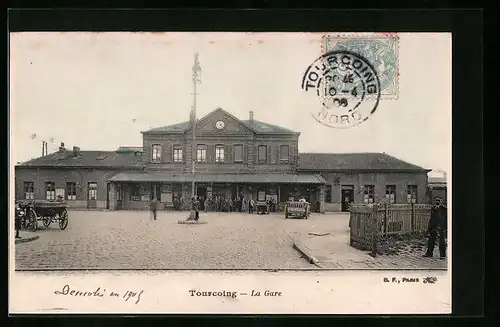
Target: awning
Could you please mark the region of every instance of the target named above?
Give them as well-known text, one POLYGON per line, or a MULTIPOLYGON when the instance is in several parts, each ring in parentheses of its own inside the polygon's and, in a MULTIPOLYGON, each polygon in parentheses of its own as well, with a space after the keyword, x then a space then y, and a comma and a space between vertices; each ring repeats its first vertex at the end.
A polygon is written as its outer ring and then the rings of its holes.
MULTIPOLYGON (((302 184, 325 184, 326 182, 322 176, 313 174, 256 174, 209 174, 197 173, 195 176, 195 182, 231 183, 262 183, 281 184, 285 183, 302 184)), ((193 178, 191 174, 177 174, 170 172, 124 172, 116 175, 108 180, 112 182, 191 182, 193 178)))

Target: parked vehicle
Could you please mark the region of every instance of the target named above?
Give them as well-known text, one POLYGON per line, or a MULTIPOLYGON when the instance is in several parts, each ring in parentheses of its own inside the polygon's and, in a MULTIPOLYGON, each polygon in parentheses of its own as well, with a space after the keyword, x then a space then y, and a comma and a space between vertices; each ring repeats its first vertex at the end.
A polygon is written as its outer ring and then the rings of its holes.
POLYGON ((63 230, 67 227, 68 223, 67 203, 60 201, 37 200, 21 201, 19 204, 25 218, 23 227, 32 231, 36 231, 38 228, 37 222, 41 221, 45 227, 49 227, 51 223, 56 222, 58 223, 60 229, 63 230))
POLYGON ((310 203, 306 202, 298 201, 290 201, 286 203, 285 208, 285 218, 287 219, 290 217, 306 219, 308 219, 308 218, 310 214, 310 203))

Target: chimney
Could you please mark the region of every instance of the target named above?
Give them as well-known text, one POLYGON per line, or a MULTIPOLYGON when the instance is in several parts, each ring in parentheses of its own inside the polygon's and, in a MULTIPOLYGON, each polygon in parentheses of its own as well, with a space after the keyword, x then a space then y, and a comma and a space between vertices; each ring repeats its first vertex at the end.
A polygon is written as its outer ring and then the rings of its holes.
POLYGON ((249 123, 252 128, 254 124, 254 113, 253 111, 249 111, 249 123))
POLYGON ((77 146, 73 146, 73 157, 77 157, 80 156, 80 148, 77 146))
POLYGON ((59 148, 59 152, 61 153, 66 151, 66 150, 65 146, 63 142, 62 141, 59 148))

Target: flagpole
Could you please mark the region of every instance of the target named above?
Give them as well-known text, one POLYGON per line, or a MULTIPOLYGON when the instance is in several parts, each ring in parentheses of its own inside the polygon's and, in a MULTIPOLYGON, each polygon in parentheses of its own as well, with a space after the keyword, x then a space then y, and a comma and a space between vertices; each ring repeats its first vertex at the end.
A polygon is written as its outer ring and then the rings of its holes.
MULTIPOLYGON (((195 163, 197 155, 196 138, 196 126, 197 120, 196 116, 197 84, 200 82, 199 75, 201 72, 201 68, 198 59, 198 53, 195 53, 193 66, 192 70, 193 88, 193 103, 191 116, 192 122, 192 132, 193 130, 192 139, 192 181, 191 185, 192 191, 191 193, 193 200, 196 194, 195 186, 195 163)), ((189 218, 194 218, 195 211, 191 210, 191 217, 189 218)))

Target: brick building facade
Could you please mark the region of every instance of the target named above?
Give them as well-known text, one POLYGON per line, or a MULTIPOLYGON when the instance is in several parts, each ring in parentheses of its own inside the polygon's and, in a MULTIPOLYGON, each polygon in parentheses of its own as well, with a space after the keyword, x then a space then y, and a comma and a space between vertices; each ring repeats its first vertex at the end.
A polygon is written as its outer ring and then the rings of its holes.
POLYGON ((195 181, 195 193, 203 200, 209 197, 240 197, 247 201, 252 198, 259 201, 272 199, 279 204, 300 196, 306 197, 320 212, 345 210, 348 202, 368 202, 384 199, 401 203, 412 201, 423 203, 427 201, 427 170, 385 154, 375 153, 337 154, 298 153, 299 133, 277 126, 255 120, 251 111, 248 120, 241 120, 222 109, 218 108, 196 122, 196 135, 193 143, 193 123, 187 122, 143 131, 143 147, 121 147, 116 151, 82 151, 77 147, 68 150, 63 147, 57 152, 28 161, 15 167, 16 199, 56 199, 59 194, 67 201, 70 207, 81 208, 97 208, 114 210, 127 209, 146 209, 151 198, 157 198, 167 209, 175 199, 190 199, 193 177, 195 181), (193 175, 193 158, 195 171, 193 175))

